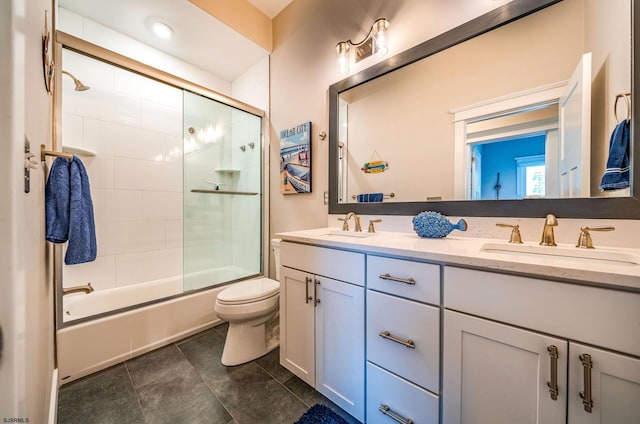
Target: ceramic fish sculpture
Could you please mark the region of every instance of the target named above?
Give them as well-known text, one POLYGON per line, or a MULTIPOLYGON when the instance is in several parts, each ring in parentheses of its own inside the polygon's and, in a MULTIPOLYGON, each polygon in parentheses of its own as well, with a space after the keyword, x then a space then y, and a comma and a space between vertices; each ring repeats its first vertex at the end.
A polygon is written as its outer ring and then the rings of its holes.
POLYGON ((412 219, 413 227, 414 231, 421 237, 426 238, 442 238, 447 236, 452 231, 454 230, 467 231, 467 224, 464 219, 460 219, 456 224, 452 224, 445 216, 437 212, 427 211, 419 214, 412 219))

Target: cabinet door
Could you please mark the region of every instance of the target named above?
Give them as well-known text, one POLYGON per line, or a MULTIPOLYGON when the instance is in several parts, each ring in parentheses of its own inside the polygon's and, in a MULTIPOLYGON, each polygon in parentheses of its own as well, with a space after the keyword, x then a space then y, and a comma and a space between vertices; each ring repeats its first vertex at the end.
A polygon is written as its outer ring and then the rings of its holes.
POLYGON ((365 386, 364 371, 365 367, 364 346, 364 334, 365 330, 364 317, 364 288, 324 277, 315 277, 317 307, 316 312, 316 389, 357 419, 364 422, 364 396, 365 386))
POLYGON ((635 424, 640 423, 640 360, 626 356, 597 349, 574 343, 570 343, 569 380, 569 424, 635 424), (589 403, 589 390, 591 394, 590 398, 593 403, 589 403), (585 400, 580 396, 581 391, 585 396, 585 400))
POLYGON ((443 389, 443 423, 448 424, 512 424, 565 423, 567 391, 566 387, 567 341, 469 316, 446 310, 444 318, 443 389), (551 398, 550 389, 547 384, 551 380, 554 361, 559 392, 555 400, 551 398), (558 360, 552 360, 548 351, 549 346, 556 346, 558 353, 558 360))
POLYGON ((314 352, 315 348, 314 339, 314 305, 312 296, 313 290, 313 275, 285 267, 281 267, 280 306, 280 364, 311 386, 315 386, 315 379, 314 352))

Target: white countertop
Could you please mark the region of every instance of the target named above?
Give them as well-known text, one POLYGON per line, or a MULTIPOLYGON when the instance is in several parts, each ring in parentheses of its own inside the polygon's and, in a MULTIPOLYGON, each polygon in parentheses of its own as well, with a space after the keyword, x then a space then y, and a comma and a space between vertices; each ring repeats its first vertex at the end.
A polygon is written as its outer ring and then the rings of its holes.
MULTIPOLYGON (((331 234, 340 229, 334 228, 319 228, 317 229, 279 233, 275 235, 287 241, 354 250, 383 255, 392 255, 431 261, 452 265, 460 265, 526 274, 578 282, 595 283, 633 291, 640 291, 640 265, 614 261, 608 261, 544 255, 536 255, 507 252, 492 252, 481 250, 486 243, 496 244, 501 243, 508 245, 506 241, 491 239, 449 236, 442 239, 433 239, 421 238, 413 233, 391 232, 379 232, 372 236, 364 238, 331 234)), ((640 259, 640 249, 599 247, 595 246, 597 250, 634 256, 640 259)), ((560 248, 575 248, 574 246, 559 244, 560 248)), ((537 245, 537 243, 525 242, 525 245, 537 245)), ((544 247, 550 249, 555 247, 544 247)))

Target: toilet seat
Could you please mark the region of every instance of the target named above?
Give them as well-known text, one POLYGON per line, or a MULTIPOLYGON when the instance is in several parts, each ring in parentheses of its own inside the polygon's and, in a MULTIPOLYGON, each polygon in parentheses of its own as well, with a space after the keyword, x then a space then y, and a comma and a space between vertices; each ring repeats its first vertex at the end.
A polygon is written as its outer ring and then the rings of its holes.
POLYGON ((261 278, 259 279, 249 280, 233 284, 229 287, 223 290, 217 297, 217 302, 222 305, 241 305, 249 303, 258 302, 272 297, 278 294, 280 286, 279 282, 268 278, 261 278))

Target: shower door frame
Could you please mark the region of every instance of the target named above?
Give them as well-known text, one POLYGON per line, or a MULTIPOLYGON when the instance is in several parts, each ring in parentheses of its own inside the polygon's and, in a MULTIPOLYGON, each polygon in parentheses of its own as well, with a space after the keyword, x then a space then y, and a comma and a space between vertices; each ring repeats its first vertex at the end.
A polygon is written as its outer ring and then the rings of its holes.
MULTIPOLYGON (((120 54, 56 29, 54 43, 54 60, 58 68, 61 69, 62 49, 66 49, 157 81, 182 90, 186 90, 251 114, 261 118, 261 197, 262 220, 261 224, 262 256, 262 275, 269 276, 269 262, 269 193, 268 175, 269 163, 269 141, 268 124, 265 111, 205 87, 120 54)), ((120 313, 202 291, 211 290, 218 286, 206 287, 103 313, 81 318, 67 322, 63 322, 62 301, 62 248, 58 245, 51 245, 51 255, 53 266, 53 273, 56 331, 77 324, 120 313)), ((62 145, 62 108, 62 73, 55 71, 53 89, 52 144, 52 151, 61 151, 62 145)))

